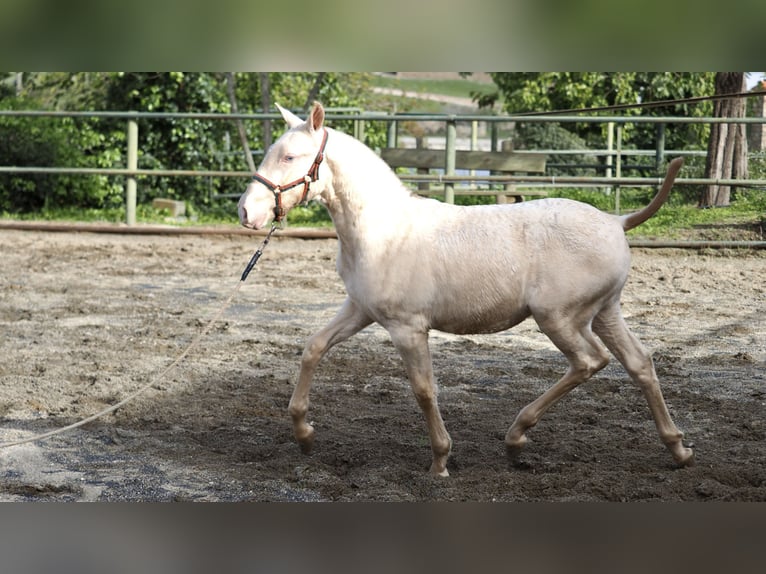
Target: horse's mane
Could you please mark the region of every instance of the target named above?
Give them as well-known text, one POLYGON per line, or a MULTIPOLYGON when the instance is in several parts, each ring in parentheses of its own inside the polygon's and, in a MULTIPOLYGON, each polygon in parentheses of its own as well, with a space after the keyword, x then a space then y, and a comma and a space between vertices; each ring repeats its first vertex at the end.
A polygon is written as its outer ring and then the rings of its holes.
MULTIPOLYGON (((388 194, 395 189, 399 190, 408 196, 416 196, 411 190, 406 187, 388 164, 374 151, 364 143, 349 135, 331 128, 326 128, 330 131, 329 138, 336 140, 340 150, 340 157, 336 157, 334 162, 336 166, 341 166, 349 179, 361 178, 366 182, 374 182, 386 187, 388 194), (344 152, 349 154, 358 154, 358 161, 344 161, 340 158, 344 156, 344 152)), ((328 161, 332 161, 331 153, 327 155, 328 161)))

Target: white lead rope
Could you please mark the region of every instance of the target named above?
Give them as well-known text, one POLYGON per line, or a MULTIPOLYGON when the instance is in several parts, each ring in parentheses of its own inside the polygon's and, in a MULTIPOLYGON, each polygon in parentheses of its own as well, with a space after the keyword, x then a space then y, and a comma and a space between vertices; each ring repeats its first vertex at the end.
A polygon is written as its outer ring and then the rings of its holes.
POLYGON ((199 343, 210 331, 213 326, 217 323, 233 299, 244 283, 249 273, 257 262, 277 227, 274 225, 259 248, 254 254, 244 271, 240 280, 215 315, 210 319, 205 327, 191 342, 179 356, 158 375, 141 387, 118 402, 86 418, 66 426, 47 432, 22 439, 0 443, 0 449, 38 441, 77 428, 115 411, 140 395, 166 377, 199 343))

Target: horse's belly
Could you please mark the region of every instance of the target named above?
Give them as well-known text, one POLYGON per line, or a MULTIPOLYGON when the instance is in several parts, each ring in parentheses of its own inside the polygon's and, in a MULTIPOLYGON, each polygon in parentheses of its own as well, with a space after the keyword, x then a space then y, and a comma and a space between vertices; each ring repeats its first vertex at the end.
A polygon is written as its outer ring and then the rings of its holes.
POLYGON ((484 309, 476 309, 469 306, 464 307, 459 305, 431 317, 431 327, 441 331, 457 334, 472 334, 493 333, 506 330, 521 322, 531 315, 528 308, 510 308, 506 306, 484 309))

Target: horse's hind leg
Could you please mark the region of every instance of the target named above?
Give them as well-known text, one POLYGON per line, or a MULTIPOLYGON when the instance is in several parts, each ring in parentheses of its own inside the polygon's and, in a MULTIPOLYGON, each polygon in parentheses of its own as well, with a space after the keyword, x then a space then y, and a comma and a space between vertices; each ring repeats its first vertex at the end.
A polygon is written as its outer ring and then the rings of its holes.
POLYGON ((622 364, 635 382, 639 385, 647 401, 662 441, 670 451, 678 464, 686 466, 694 464, 693 450, 682 445, 683 435, 672 420, 663 397, 651 357, 638 340, 628 329, 620 310, 618 303, 604 309, 594 320, 593 329, 622 364))
POLYGON ((590 328, 590 320, 586 316, 580 321, 565 320, 565 316, 561 315, 543 320, 537 319, 541 329, 564 354, 569 362, 569 368, 564 376, 543 394, 520 411, 506 434, 505 441, 509 460, 513 465, 527 442, 526 432, 536 424, 547 410, 569 392, 608 364, 608 354, 601 344, 595 338, 590 328))
POLYGON ((294 435, 304 453, 309 453, 313 445, 314 435, 314 428, 306 420, 309 404, 309 393, 312 380, 318 364, 327 351, 335 345, 347 339, 365 327, 372 323, 371 319, 356 306, 350 299, 346 299, 343 305, 331 322, 325 327, 308 339, 303 352, 299 377, 288 407, 288 411, 293 421, 294 435))

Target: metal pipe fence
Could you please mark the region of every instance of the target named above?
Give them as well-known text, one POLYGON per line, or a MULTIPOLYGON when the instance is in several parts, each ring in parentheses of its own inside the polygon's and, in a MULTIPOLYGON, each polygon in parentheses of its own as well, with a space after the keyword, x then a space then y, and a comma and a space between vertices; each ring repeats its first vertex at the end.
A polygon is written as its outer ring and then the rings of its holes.
MULTIPOLYGON (((455 195, 497 195, 497 189, 478 189, 474 184, 526 184, 530 186, 579 186, 608 187, 627 186, 636 187, 661 185, 662 177, 621 177, 621 158, 629 156, 654 156, 658 168, 666 155, 706 156, 706 152, 697 150, 667 151, 659 144, 656 150, 621 150, 618 130, 617 147, 609 144, 606 150, 518 150, 513 153, 546 153, 550 155, 573 155, 605 157, 605 176, 493 175, 455 174, 455 154, 457 150, 456 127, 458 123, 470 122, 474 130, 479 121, 495 126, 501 123, 605 123, 615 127, 627 124, 714 124, 718 123, 765 124, 766 118, 662 117, 643 117, 558 115, 532 116, 466 114, 391 114, 376 112, 365 112, 350 108, 327 112, 327 121, 345 120, 354 122, 354 136, 362 140, 367 122, 384 122, 389 124, 387 129, 389 144, 396 145, 399 122, 427 121, 444 123, 445 128, 445 150, 444 173, 432 174, 399 174, 403 181, 420 183, 427 182, 443 185, 444 191, 418 190, 425 194, 444 194, 445 200, 452 201, 455 195), (472 184, 468 189, 455 187, 458 182, 472 184)), ((126 218, 129 225, 135 224, 137 178, 144 176, 177 177, 251 177, 248 171, 163 169, 138 169, 138 119, 184 119, 214 121, 246 120, 251 121, 273 120, 282 117, 277 113, 242 113, 234 114, 183 112, 10 110, 0 110, 0 117, 106 118, 125 120, 127 133, 126 168, 95 168, 32 166, 0 166, 0 173, 36 174, 99 175, 126 177, 126 218)), ((727 185, 741 187, 766 187, 766 179, 733 179, 678 178, 677 185, 727 185)))
MULTIPOLYGON (((439 122, 469 122, 474 121, 492 123, 522 122, 531 123, 569 123, 662 124, 678 123, 683 124, 707 123, 764 124, 766 119, 755 117, 730 118, 666 116, 595 116, 561 115, 536 116, 530 115, 438 114, 367 112, 343 113, 327 112, 324 118, 329 121, 342 120, 392 122, 426 121, 439 122)), ((0 110, 0 116, 37 117, 86 117, 120 119, 186 119, 228 121, 237 119, 258 121, 280 119, 281 115, 275 112, 263 113, 244 113, 172 112, 102 111, 17 110, 0 110)))

